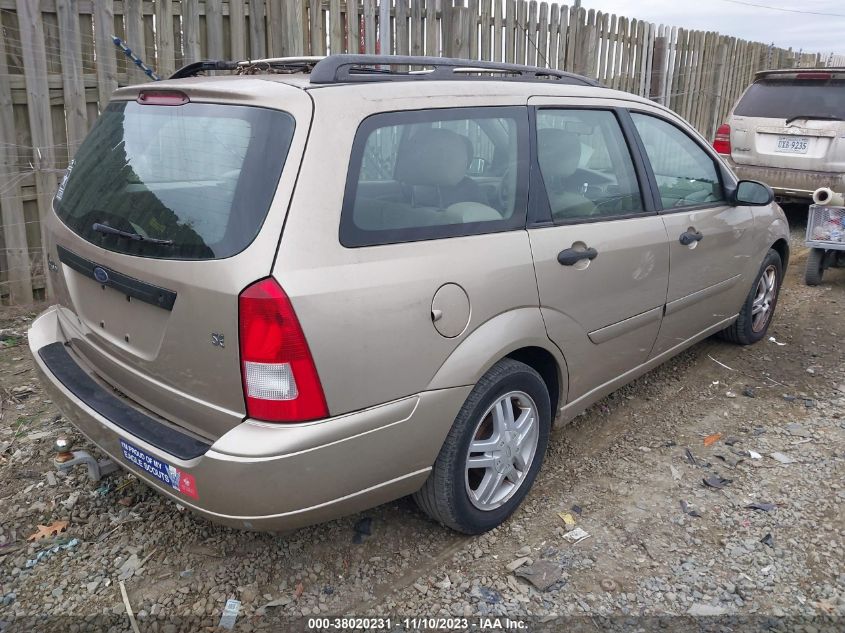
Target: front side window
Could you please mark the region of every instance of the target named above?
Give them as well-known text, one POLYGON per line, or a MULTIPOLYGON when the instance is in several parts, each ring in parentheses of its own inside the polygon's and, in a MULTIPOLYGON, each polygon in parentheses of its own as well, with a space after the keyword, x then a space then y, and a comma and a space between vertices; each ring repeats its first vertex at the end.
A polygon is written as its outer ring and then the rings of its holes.
POLYGON ((552 218, 555 222, 566 222, 622 216, 642 212, 644 207, 632 160, 619 124, 613 112, 604 110, 541 109, 537 116, 537 152, 540 169, 548 196, 552 218))
POLYGON ((355 137, 341 220, 341 244, 350 247, 383 244, 501 231, 524 226, 526 198, 526 114, 523 108, 492 107, 399 112, 374 115, 362 123, 355 137))
POLYGON ((712 157, 691 138, 673 124, 653 116, 632 112, 631 116, 644 145, 655 176, 663 209, 670 209, 718 203, 725 199, 717 167, 712 157))

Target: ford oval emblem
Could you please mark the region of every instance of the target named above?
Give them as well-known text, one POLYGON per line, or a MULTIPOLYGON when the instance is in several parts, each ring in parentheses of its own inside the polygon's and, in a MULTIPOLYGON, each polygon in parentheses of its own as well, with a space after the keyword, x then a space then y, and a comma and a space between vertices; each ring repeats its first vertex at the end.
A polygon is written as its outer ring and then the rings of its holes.
POLYGON ((100 267, 95 267, 93 270, 94 277, 99 283, 104 284, 109 281, 109 276, 106 270, 100 267))

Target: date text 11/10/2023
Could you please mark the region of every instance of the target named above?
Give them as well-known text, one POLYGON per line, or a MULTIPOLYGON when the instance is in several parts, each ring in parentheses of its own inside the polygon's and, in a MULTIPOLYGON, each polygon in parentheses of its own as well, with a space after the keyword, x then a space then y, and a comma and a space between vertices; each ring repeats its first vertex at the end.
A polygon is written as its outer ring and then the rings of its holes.
POLYGON ((383 618, 375 617, 341 617, 337 618, 309 618, 307 624, 308 630, 319 631, 348 630, 394 630, 397 626, 409 631, 489 631, 493 630, 514 631, 527 630, 528 625, 526 621, 504 617, 478 617, 474 618, 460 617, 387 617, 383 618))

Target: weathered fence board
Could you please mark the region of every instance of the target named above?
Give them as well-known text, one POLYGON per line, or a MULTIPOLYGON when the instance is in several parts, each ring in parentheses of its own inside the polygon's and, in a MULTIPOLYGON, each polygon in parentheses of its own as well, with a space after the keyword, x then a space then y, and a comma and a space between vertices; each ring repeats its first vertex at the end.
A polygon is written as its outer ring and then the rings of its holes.
MULTIPOLYGON (((55 144, 53 134, 53 122, 50 112, 49 89, 47 83, 47 60, 42 19, 40 19, 40 4, 38 0, 16 0, 21 42, 32 44, 22 46, 22 54, 27 94, 29 98, 28 108, 31 145, 34 149, 33 156, 38 214, 39 220, 43 220, 49 211, 51 195, 56 185, 55 144)), ((46 260, 46 252, 42 250, 39 266, 42 273, 46 260)), ((48 295, 51 291, 49 275, 45 275, 48 295)))
MULTIPOLYGON (((19 180, 19 163, 11 89, 8 82, 0 81, 0 200, 0 221, 2 221, 2 250, 0 250, 0 260, 6 272, 5 286, 2 288, 11 303, 27 303, 33 300, 32 280, 24 211, 19 180)), ((0 38, 0 77, 6 77, 9 73, 6 54, 5 38, 0 38)))
POLYGON ((112 45, 115 34, 160 75, 166 76, 182 65, 205 58, 235 59, 351 52, 446 55, 533 64, 588 74, 610 87, 634 92, 669 107, 688 119, 708 138, 759 69, 773 67, 814 67, 838 61, 709 32, 684 29, 545 0, 392 0, 386 14, 377 0, 0 0, 0 234, 0 301, 26 302, 46 287, 38 219, 48 211, 56 179, 118 86, 151 80, 112 45), (389 42, 388 50, 380 50, 380 41, 389 42))

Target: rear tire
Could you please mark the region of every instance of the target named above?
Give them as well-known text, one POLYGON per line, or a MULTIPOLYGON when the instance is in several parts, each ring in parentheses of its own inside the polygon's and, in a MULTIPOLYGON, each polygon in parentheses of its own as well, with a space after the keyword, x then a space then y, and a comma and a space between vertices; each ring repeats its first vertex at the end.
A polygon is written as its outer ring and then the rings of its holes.
POLYGON ((479 534, 499 526, 517 509, 530 489, 542 464, 548 441, 552 418, 549 392, 541 376, 532 368, 520 362, 506 358, 495 364, 476 384, 461 409, 442 447, 428 479, 420 490, 413 495, 415 502, 428 516, 446 526, 466 534, 479 534))
POLYGON ((730 342, 741 345, 750 345, 762 339, 766 334, 777 304, 782 278, 783 267, 781 257, 777 251, 770 249, 765 258, 748 294, 737 319, 733 324, 720 333, 721 337, 730 342))
POLYGON ((822 282, 825 266, 826 253, 825 249, 813 248, 809 252, 806 264, 805 273, 805 283, 809 286, 817 286, 822 282))

